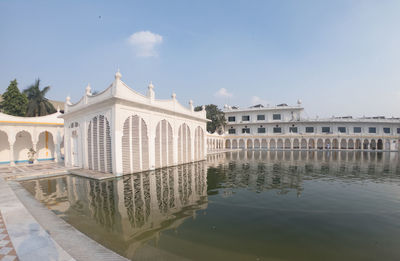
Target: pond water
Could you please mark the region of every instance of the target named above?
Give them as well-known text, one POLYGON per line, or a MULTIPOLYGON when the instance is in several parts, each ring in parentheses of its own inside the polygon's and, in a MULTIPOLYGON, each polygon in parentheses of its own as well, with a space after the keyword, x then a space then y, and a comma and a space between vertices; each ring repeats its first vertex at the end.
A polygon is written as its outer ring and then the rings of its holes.
POLYGON ((239 151, 209 156, 207 161, 190 164, 103 181, 97 181, 71 175, 23 182, 23 186, 35 197, 67 222, 93 239, 116 252, 131 259, 162 260, 326 260, 400 260, 400 163, 398 153, 369 152, 277 151, 239 151))

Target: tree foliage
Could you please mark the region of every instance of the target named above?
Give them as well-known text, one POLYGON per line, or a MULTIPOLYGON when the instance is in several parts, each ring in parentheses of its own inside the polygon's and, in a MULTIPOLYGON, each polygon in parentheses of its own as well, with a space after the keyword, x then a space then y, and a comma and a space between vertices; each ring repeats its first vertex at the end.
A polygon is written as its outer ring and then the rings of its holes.
POLYGON ((28 103, 26 115, 31 117, 36 116, 43 116, 57 112, 56 111, 56 110, 49 100, 45 97, 46 93, 50 90, 50 86, 47 86, 42 89, 44 90, 40 90, 40 79, 37 79, 34 84, 33 84, 26 89, 24 91, 25 96, 26 95, 28 99, 28 103))
POLYGON ((7 89, 3 94, 2 96, 3 100, 0 105, 0 108, 1 106, 3 112, 10 115, 19 116, 25 116, 28 102, 27 97, 22 93, 20 91, 17 86, 18 84, 16 79, 12 80, 10 84, 7 89))
MULTIPOLYGON (((205 105, 206 115, 207 119, 209 119, 212 121, 207 123, 207 131, 211 133, 213 133, 216 131, 221 134, 223 130, 226 125, 226 121, 224 112, 217 107, 219 106, 212 104, 208 104, 210 105, 205 105)), ((196 111, 200 111, 202 110, 202 106, 196 106, 194 110, 196 111)))

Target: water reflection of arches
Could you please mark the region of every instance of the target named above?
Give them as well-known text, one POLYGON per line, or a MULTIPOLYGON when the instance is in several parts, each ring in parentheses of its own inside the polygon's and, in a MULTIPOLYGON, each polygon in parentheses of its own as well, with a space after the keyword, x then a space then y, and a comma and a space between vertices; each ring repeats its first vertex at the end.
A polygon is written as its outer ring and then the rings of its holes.
POLYGON ((184 222, 187 218, 195 216, 195 211, 207 208, 207 188, 206 165, 204 161, 191 164, 187 164, 124 176, 122 178, 99 181, 72 176, 59 177, 25 182, 24 186, 38 199, 47 204, 49 208, 66 217, 71 224, 87 235, 92 236, 102 244, 112 249, 116 245, 123 249, 123 255, 132 258, 137 248, 148 241, 157 237, 162 230, 175 229, 184 222))

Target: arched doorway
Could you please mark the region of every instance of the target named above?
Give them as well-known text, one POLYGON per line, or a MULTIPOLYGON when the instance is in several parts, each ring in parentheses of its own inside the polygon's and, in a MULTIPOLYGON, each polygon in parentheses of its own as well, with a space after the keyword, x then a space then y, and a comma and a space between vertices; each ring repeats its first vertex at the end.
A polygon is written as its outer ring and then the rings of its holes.
POLYGON ((370 149, 375 150, 376 150, 377 147, 376 142, 374 139, 372 139, 370 145, 370 149))
POLYGON ((73 130, 71 136, 71 144, 72 164, 74 167, 78 167, 79 165, 79 145, 78 132, 77 130, 73 130))
POLYGON ((360 150, 362 147, 361 140, 360 139, 356 139, 355 145, 355 149, 360 150))
POLYGON ((255 139, 254 142, 254 148, 259 149, 260 147, 260 143, 259 139, 255 139))
POLYGON ((3 131, 0 131, 0 164, 6 164, 10 163, 10 148, 8 139, 8 135, 3 131))
POLYGON ((326 139, 325 142, 325 149, 332 149, 331 143, 329 139, 326 139))
POLYGON ((253 143, 251 139, 248 139, 247 142, 247 147, 248 149, 252 149, 253 147, 253 143))
POLYGON ((293 148, 295 149, 299 149, 300 147, 299 141, 297 138, 293 140, 293 148))
POLYGON ((318 139, 317 142, 317 148, 319 149, 323 149, 324 148, 323 144, 323 140, 322 139, 318 139))
POLYGON ((277 149, 283 149, 283 140, 282 139, 278 139, 277 144, 277 149))
POLYGON ((382 139, 378 139, 377 145, 377 149, 379 150, 383 150, 383 143, 382 139))
POLYGON ((369 142, 366 138, 363 143, 363 149, 369 149, 369 142))
POLYGON ((290 139, 285 139, 285 141, 284 148, 287 149, 291 149, 291 144, 290 139))
POLYGON ((53 135, 47 131, 46 131, 39 134, 37 146, 37 157, 38 161, 53 160, 55 159, 55 149, 53 135))
POLYGON ((306 139, 302 138, 304 139, 301 139, 301 149, 303 150, 307 149, 307 143, 306 139))
POLYGON ((391 150, 390 145, 390 140, 386 140, 385 143, 385 149, 386 151, 390 151, 391 150))
POLYGON ((341 139, 340 145, 340 149, 347 149, 347 141, 345 139, 341 139))
POLYGON ((349 139, 348 144, 348 149, 352 149, 350 150, 354 149, 354 143, 353 139, 349 139))
POLYGON ((274 139, 271 139, 270 142, 270 149, 276 149, 276 143, 274 139))
POLYGON ((239 142, 239 148, 244 149, 245 148, 245 144, 243 139, 240 139, 239 142))
POLYGON ((14 144, 14 159, 15 163, 27 162, 28 160, 28 153, 31 148, 34 149, 33 146, 31 134, 26 131, 21 131, 16 134, 16 140, 14 144))
POLYGON ((237 149, 238 148, 238 144, 236 139, 232 141, 232 147, 233 149, 237 149))
POLYGON ((310 139, 309 142, 309 146, 308 144, 309 149, 315 149, 315 143, 314 139, 310 139))
POLYGON ((338 149, 339 147, 338 140, 337 139, 333 139, 332 144, 332 149, 338 149))
POLYGON ((225 147, 229 149, 231 148, 231 142, 229 139, 225 141, 225 147))
POLYGON ((268 148, 267 141, 266 139, 262 139, 261 143, 261 147, 264 149, 267 149, 268 148))

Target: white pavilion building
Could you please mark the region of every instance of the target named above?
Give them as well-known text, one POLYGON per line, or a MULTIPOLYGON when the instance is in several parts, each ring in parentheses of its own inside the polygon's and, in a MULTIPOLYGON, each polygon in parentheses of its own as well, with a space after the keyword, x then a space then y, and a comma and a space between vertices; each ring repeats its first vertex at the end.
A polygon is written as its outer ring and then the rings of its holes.
POLYGON ((171 100, 161 100, 155 99, 154 86, 150 83, 147 94, 143 95, 129 88, 121 79, 121 74, 117 71, 114 82, 104 91, 96 95, 92 95, 90 85, 86 89, 86 93, 77 103, 72 104, 67 96, 63 117, 65 125, 65 164, 69 167, 76 167, 119 175, 149 170, 198 161, 206 159, 206 113, 204 109, 198 112, 194 111, 193 102, 189 101, 189 107, 187 108, 179 104, 174 93, 171 100))

